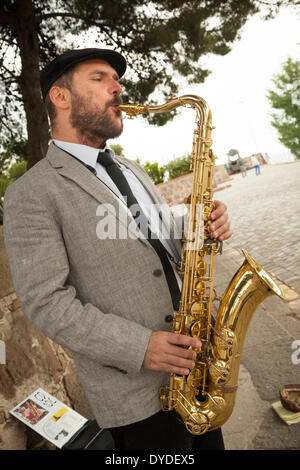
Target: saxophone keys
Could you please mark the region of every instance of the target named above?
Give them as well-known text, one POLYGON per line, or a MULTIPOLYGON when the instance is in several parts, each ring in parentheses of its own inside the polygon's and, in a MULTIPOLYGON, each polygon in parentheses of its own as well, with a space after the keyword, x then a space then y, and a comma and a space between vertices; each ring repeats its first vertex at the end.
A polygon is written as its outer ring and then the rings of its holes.
POLYGON ((203 328, 202 322, 198 320, 199 321, 195 321, 191 327, 190 332, 190 333, 192 337, 201 338, 201 332, 203 328))
POLYGON ((203 260, 202 260, 197 263, 197 272, 200 277, 203 277, 205 274, 207 270, 207 263, 203 260))
POLYGON ((213 302, 216 301, 221 302, 222 300, 222 296, 218 296, 216 291, 214 287, 213 291, 213 295, 214 295, 212 300, 213 302))
POLYGON ((207 417, 204 413, 198 412, 197 413, 193 413, 191 416, 192 419, 188 419, 185 421, 185 425, 187 429, 191 434, 196 435, 200 435, 205 433, 209 430, 210 426, 210 422, 208 416, 207 417))
POLYGON ((195 317, 203 316, 205 312, 205 310, 203 302, 197 302, 197 301, 193 303, 191 307, 191 314, 194 318, 195 317))
POLYGON ((195 390, 199 388, 201 386, 202 382, 202 374, 200 369, 199 368, 195 368, 191 370, 191 371, 188 375, 186 380, 187 382, 188 387, 189 385, 190 390, 195 390))
POLYGON ((228 362, 221 360, 217 359, 212 362, 209 367, 209 372, 211 381, 215 384, 225 384, 230 378, 230 365, 228 362))
POLYGON ((205 282, 201 281, 199 281, 195 283, 194 291, 197 296, 203 296, 205 294, 206 290, 206 286, 205 282))

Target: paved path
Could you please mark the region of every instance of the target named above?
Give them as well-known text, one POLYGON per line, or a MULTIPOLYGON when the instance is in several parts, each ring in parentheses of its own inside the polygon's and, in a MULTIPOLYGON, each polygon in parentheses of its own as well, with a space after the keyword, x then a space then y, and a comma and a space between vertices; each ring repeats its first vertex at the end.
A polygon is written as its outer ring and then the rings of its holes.
POLYGON ((219 198, 227 204, 232 224, 234 234, 228 245, 234 248, 244 248, 266 268, 277 274, 284 282, 298 288, 300 293, 300 279, 299 275, 300 263, 300 161, 294 163, 275 165, 266 165, 261 167, 261 175, 255 176, 254 170, 247 171, 247 175, 244 179, 241 174, 234 175, 231 188, 216 193, 215 198, 219 198))
POLYGON ((240 174, 234 176, 230 187, 215 194, 215 198, 223 201, 227 204, 234 233, 230 241, 225 243, 223 256, 217 257, 216 270, 216 287, 220 294, 226 288, 232 276, 244 260, 239 248, 244 248, 268 270, 276 275, 279 282, 289 297, 289 302, 284 302, 274 296, 267 299, 256 310, 248 330, 242 355, 236 404, 232 416, 223 427, 224 438, 227 449, 300 449, 300 423, 289 426, 282 421, 273 410, 271 404, 279 400, 279 390, 282 385, 289 383, 300 383, 300 363, 295 365, 292 355, 295 351, 292 347, 295 340, 299 340, 299 353, 296 357, 300 358, 300 282, 298 274, 300 266, 300 161, 289 164, 262 166, 260 176, 255 176, 253 169, 247 172, 247 177, 243 178, 240 174))

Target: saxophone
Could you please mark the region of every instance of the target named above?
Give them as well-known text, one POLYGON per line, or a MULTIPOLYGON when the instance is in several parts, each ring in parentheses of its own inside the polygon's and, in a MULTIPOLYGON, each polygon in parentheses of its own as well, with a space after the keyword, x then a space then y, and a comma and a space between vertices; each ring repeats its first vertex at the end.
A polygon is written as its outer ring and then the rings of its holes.
POLYGON ((193 95, 186 95, 179 97, 173 97, 162 106, 146 106, 138 104, 123 104, 118 107, 131 118, 139 114, 168 112, 180 106, 193 108, 196 112, 196 126, 194 133, 191 166, 193 180, 189 208, 188 224, 183 233, 180 271, 183 276, 182 293, 178 312, 174 312, 173 332, 196 337, 202 344, 200 349, 196 350, 197 356, 194 367, 186 377, 171 372, 169 385, 160 389, 161 406, 164 411, 175 410, 179 418, 191 434, 199 435, 221 427, 228 419, 233 411, 238 385, 239 366, 245 336, 252 317, 260 303, 267 297, 274 294, 284 299, 280 289, 273 279, 246 251, 242 250, 245 260, 233 277, 227 289, 221 298, 217 297, 214 287, 214 274, 215 256, 221 252, 222 243, 210 237, 210 215, 213 209, 213 154, 211 148, 212 115, 207 103, 201 97, 193 95), (220 303, 215 322, 212 316, 212 304, 217 299, 220 303))

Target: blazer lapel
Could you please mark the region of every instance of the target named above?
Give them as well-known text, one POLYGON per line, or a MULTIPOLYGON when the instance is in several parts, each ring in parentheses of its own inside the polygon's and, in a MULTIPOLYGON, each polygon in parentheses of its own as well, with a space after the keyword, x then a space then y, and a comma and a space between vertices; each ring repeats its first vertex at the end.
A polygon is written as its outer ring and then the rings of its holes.
POLYGON ((117 217, 120 223, 130 231, 133 237, 148 245, 148 243, 143 236, 130 228, 133 226, 131 217, 128 215, 128 211, 123 202, 116 196, 112 193, 110 189, 87 168, 82 164, 52 143, 51 142, 46 157, 52 167, 56 169, 60 175, 72 180, 85 191, 101 203, 106 204, 107 210, 117 217))
POLYGON ((175 245, 180 257, 181 251, 181 240, 182 236, 179 234, 173 214, 166 202, 164 202, 162 195, 161 196, 158 189, 157 189, 152 181, 145 173, 146 172, 135 163, 123 157, 116 156, 116 159, 122 164, 126 166, 131 170, 144 186, 151 195, 155 203, 159 205, 161 210, 163 220, 168 229, 168 233, 170 233, 170 237, 175 245))

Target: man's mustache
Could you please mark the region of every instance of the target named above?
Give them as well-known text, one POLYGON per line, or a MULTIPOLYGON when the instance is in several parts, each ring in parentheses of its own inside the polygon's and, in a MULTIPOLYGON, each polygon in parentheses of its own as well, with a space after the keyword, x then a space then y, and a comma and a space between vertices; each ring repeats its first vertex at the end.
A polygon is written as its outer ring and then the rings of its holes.
POLYGON ((110 106, 118 106, 122 104, 123 102, 122 98, 119 96, 115 96, 111 101, 107 103, 107 109, 110 106))

